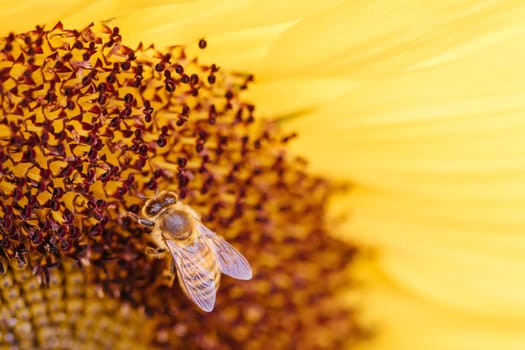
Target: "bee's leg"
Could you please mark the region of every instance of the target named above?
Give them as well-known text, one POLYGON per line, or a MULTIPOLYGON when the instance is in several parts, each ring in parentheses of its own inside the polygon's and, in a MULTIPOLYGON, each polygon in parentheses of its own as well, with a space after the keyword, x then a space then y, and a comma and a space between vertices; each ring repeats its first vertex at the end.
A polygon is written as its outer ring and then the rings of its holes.
POLYGON ((165 270, 163 274, 164 279, 165 277, 165 282, 168 287, 171 288, 173 285, 175 278, 175 274, 174 274, 169 271, 165 270))
POLYGON ((167 252, 165 251, 167 250, 152 248, 154 247, 146 247, 145 250, 146 255, 159 259, 164 258, 167 252))
POLYGON ((175 273, 175 261, 172 259, 171 258, 170 269, 168 270, 164 270, 162 274, 166 281, 166 283, 168 287, 172 287, 173 283, 175 279, 176 274, 175 273))

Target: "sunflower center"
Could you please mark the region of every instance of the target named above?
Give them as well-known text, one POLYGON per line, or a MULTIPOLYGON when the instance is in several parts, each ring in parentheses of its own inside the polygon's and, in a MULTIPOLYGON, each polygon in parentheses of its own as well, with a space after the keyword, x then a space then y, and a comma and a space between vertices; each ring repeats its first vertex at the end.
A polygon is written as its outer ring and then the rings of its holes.
MULTIPOLYGON (((355 250, 328 238, 325 202, 334 189, 326 180, 308 175, 304 160, 288 157, 285 144, 295 135, 283 135, 273 122, 254 119, 255 106, 243 100, 242 93, 254 79, 251 75, 221 71, 215 64, 201 64, 197 58, 188 57, 183 47, 175 46, 162 51, 141 44, 134 50, 124 46, 119 28, 89 26, 81 30, 69 30, 58 24, 50 30, 39 27, 30 32, 0 38, 0 199, 0 257, 4 257, 7 276, 15 276, 14 266, 19 266, 41 283, 38 288, 45 291, 48 274, 57 272, 64 281, 71 266, 85 278, 82 287, 96 289, 99 300, 111 297, 155 321, 154 343, 162 348, 316 348, 320 347, 337 348, 357 336, 357 326, 349 317, 353 311, 332 302, 333 293, 347 281, 344 271, 355 250), (217 312, 206 316, 199 314, 178 288, 169 288, 162 277, 167 262, 149 258, 145 251, 151 244, 149 231, 130 222, 123 214, 130 212, 137 214, 146 199, 163 190, 174 192, 201 215, 205 224, 241 250, 255 270, 254 279, 240 286, 225 278, 217 297, 217 312), (344 339, 332 329, 352 335, 344 339)), ((0 332, 18 332, 17 324, 0 323, 0 332)), ((46 340, 33 343, 43 347, 52 347, 46 340)), ((19 344, 23 336, 17 335, 9 344, 19 344)), ((208 45, 203 38, 197 44, 202 50, 208 45)), ((23 282, 15 287, 27 296, 23 282)), ((10 293, 14 287, 8 284, 1 292, 10 293)), ((30 299, 24 299, 28 310, 34 306, 30 299)))

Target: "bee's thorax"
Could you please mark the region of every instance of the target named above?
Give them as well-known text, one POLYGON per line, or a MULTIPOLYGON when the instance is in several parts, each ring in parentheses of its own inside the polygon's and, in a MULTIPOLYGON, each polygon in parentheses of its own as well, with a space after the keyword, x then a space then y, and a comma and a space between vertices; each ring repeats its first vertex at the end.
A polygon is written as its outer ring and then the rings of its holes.
POLYGON ((159 218, 160 220, 160 228, 163 233, 170 236, 164 238, 171 239, 179 239, 177 240, 186 239, 191 234, 192 228, 190 220, 185 212, 177 210, 167 210, 163 212, 159 218))

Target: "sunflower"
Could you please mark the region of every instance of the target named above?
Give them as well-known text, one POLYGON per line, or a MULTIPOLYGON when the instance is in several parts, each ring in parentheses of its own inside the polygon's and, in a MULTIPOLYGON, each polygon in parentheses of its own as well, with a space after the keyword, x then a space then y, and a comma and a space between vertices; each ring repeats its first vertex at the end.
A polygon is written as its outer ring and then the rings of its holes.
MULTIPOLYGON (((310 23, 298 24, 284 35, 291 41, 299 42, 300 33, 336 18, 346 18, 344 26, 350 38, 340 40, 325 61, 317 60, 313 70, 329 74, 332 67, 356 84, 307 115, 292 119, 286 126, 299 131, 300 137, 291 146, 309 158, 313 171, 352 181, 353 187, 349 194, 333 202, 332 211, 347 213, 349 219, 337 236, 355 239, 370 248, 370 258, 362 263, 360 272, 368 288, 362 303, 378 335, 365 349, 520 349, 524 340, 521 330, 523 323, 524 285, 520 278, 525 266, 523 257, 524 205, 523 169, 525 154, 523 143, 525 78, 522 67, 524 50, 522 41, 524 6, 518 2, 467 1, 423 4, 417 2, 348 4, 320 15, 310 23)), ((326 41, 322 31, 316 31, 307 41, 309 50, 326 41)), ((291 67, 296 67, 297 61, 287 57, 291 67)))
MULTIPOLYGON (((0 88, 2 115, 0 131, 0 169, 1 223, 0 278, 2 305, 1 339, 3 347, 36 348, 183 348, 188 349, 345 348, 363 338, 365 330, 356 320, 356 309, 339 295, 354 282, 346 272, 357 250, 353 244, 344 244, 328 235, 332 225, 327 209, 327 199, 344 187, 307 171, 305 160, 286 151, 295 134, 283 131, 276 121, 259 116, 248 91, 254 84, 254 75, 240 66, 213 63, 205 54, 213 45, 212 28, 189 31, 187 37, 171 38, 169 43, 159 36, 151 43, 134 39, 127 20, 146 30, 138 21, 175 11, 182 22, 185 11, 202 13, 203 4, 188 4, 130 8, 112 19, 112 11, 97 3, 74 22, 66 15, 37 24, 31 29, 9 28, 1 39, 0 88), (204 223, 240 249, 253 266, 253 280, 240 284, 222 278, 215 311, 209 314, 197 309, 181 290, 164 278, 171 258, 155 260, 151 231, 130 219, 140 214, 144 202, 167 190, 176 192, 178 198, 199 213, 204 223), (84 23, 88 13, 94 22, 84 23)), ((164 27, 167 33, 183 31, 164 27)))
MULTIPOLYGON (((0 154, 4 176, 0 185, 4 195, 2 230, 2 342, 28 348, 40 344, 50 347, 76 346, 126 348, 182 346, 186 348, 349 348, 371 330, 373 339, 358 346, 364 349, 469 349, 520 348, 523 295, 520 279, 524 196, 520 178, 524 155, 520 132, 524 128, 521 65, 524 6, 520 2, 504 1, 419 3, 325 1, 321 3, 172 1, 141 2, 57 2, 51 12, 48 5, 30 1, 2 8, 3 48, 10 52, 19 86, 10 79, 2 81, 2 91, 40 83, 32 73, 53 72, 78 88, 25 100, 22 93, 9 109, 20 117, 4 119, 1 138, 12 155, 0 154), (136 213, 141 200, 135 195, 172 185, 203 214, 209 224, 242 250, 257 270, 255 281, 243 285, 226 279, 219 292, 217 317, 199 315, 176 288, 169 288, 160 279, 164 265, 145 256, 147 232, 124 220, 112 227, 121 209, 136 213), (103 121, 74 119, 85 105, 111 106, 123 114, 103 121), (74 131, 53 128, 31 112, 36 107, 60 113, 75 124, 74 131), (51 164, 41 162, 41 148, 33 149, 46 133, 52 136, 51 164), (357 301, 366 316, 367 332, 355 319, 355 282, 365 286, 357 301), (136 114, 154 121, 151 127, 125 129, 127 118, 136 114), (73 49, 68 60, 45 51, 58 44, 73 49), (170 103, 169 90, 186 91, 189 99, 170 103), (44 207, 60 214, 51 220, 35 220, 44 207), (48 71, 31 59, 32 54, 46 53, 48 71), (347 267, 356 250, 353 241, 364 247, 360 261, 347 267), (105 75, 90 75, 98 57, 105 75), (112 81, 139 86, 114 90, 112 81), (104 164, 89 172, 91 161, 104 164), (200 103, 191 95, 197 86, 200 103), (292 155, 305 156, 310 166, 292 155), (350 184, 348 192, 338 183, 350 184), (43 197, 34 196, 42 188, 43 197)), ((49 85, 55 76, 43 78, 49 85)))

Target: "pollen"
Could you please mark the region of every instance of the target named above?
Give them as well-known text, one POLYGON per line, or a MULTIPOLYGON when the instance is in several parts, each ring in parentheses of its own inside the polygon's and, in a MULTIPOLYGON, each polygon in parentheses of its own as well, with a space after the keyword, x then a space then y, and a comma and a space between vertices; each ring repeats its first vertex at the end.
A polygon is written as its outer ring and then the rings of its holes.
MULTIPOLYGON (((353 309, 339 304, 334 296, 351 282, 346 271, 357 249, 330 238, 326 202, 338 188, 322 178, 308 174, 306 161, 289 155, 285 147, 296 135, 284 135, 273 121, 257 118, 255 105, 244 99, 242 94, 255 81, 253 75, 226 71, 214 64, 204 64, 186 54, 184 46, 173 46, 163 50, 141 44, 134 50, 126 46, 119 29, 92 25, 80 30, 66 29, 59 23, 49 31, 41 26, 27 33, 12 34, 0 39, 0 223, 2 268, 0 287, 3 297, 0 345, 10 345, 22 348, 66 348, 92 340, 98 330, 116 329, 93 348, 179 348, 199 349, 338 348, 355 342, 362 334, 353 309), (168 285, 163 277, 168 262, 147 256, 144 250, 152 245, 149 231, 132 223, 124 213, 138 213, 145 200, 161 190, 176 191, 180 199, 201 214, 204 223, 242 251, 255 271, 253 280, 240 282, 224 277, 213 314, 205 314, 196 309, 177 287, 168 285), (148 335, 138 335, 144 325, 152 325, 148 335)), ((204 50, 208 43, 202 38, 195 46, 204 50)))

